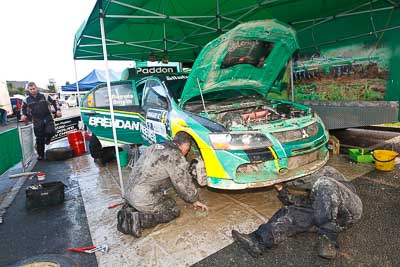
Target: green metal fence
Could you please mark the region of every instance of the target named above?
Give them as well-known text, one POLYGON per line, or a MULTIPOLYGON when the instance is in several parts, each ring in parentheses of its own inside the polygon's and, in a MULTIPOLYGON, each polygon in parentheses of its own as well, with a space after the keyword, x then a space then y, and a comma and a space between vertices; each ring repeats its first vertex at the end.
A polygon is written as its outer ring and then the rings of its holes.
POLYGON ((18 163, 22 160, 22 152, 20 142, 19 134, 17 128, 14 128, 0 133, 0 174, 2 174, 6 171, 11 167, 18 163))

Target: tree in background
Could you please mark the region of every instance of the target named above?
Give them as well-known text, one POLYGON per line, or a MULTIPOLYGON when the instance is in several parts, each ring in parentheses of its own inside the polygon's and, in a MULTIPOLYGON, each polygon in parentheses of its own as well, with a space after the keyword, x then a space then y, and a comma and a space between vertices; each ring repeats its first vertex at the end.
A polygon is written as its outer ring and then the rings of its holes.
POLYGON ((51 84, 46 87, 50 90, 47 92, 52 93, 56 93, 56 89, 55 84, 51 84))
POLYGON ((48 81, 47 89, 49 90, 48 93, 57 93, 57 91, 56 82, 54 78, 50 78, 48 81))

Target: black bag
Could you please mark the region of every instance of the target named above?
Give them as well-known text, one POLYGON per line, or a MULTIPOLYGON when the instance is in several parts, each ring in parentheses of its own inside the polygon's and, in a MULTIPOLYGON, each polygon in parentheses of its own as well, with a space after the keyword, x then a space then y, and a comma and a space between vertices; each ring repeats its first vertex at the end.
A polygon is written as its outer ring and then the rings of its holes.
POLYGON ((141 236, 140 225, 138 215, 139 217, 138 211, 133 207, 126 203, 123 206, 118 212, 117 215, 117 230, 122 233, 124 234, 128 234, 132 235, 137 238, 141 236))
POLYGON ((26 208, 29 210, 44 207, 60 204, 64 202, 64 190, 65 186, 62 182, 56 181, 58 182, 54 182, 42 183, 29 186, 25 191, 26 195, 26 208))

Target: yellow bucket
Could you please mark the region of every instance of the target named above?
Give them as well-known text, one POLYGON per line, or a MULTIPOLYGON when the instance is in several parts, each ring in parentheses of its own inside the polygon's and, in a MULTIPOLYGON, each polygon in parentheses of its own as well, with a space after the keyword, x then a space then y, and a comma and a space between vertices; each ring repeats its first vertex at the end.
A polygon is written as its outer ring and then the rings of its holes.
POLYGON ((374 150, 373 155, 373 157, 375 161, 375 168, 380 171, 392 171, 394 168, 395 159, 398 155, 398 153, 394 151, 384 150, 374 150))

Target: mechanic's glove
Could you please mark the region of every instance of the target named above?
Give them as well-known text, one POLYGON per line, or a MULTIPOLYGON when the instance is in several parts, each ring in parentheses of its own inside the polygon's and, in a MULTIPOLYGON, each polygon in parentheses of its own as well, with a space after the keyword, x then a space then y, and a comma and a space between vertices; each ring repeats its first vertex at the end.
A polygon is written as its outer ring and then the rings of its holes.
POLYGON ((204 162, 201 157, 197 157, 199 158, 194 159, 190 162, 189 171, 189 172, 194 180, 195 179, 200 186, 204 186, 207 185, 207 180, 204 162))

